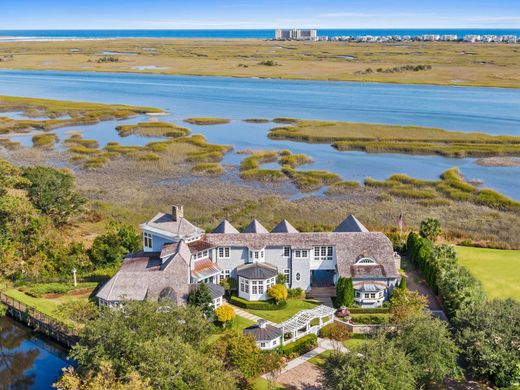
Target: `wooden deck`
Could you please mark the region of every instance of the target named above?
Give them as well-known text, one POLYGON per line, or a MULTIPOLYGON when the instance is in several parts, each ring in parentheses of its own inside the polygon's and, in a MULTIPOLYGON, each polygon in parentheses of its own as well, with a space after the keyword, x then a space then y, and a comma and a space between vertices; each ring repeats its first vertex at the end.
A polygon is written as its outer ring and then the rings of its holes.
POLYGON ((63 324, 48 316, 42 313, 33 307, 26 305, 19 301, 0 292, 0 301, 7 306, 10 316, 28 326, 34 330, 43 334, 51 338, 57 342, 69 348, 78 341, 78 335, 69 329, 63 324))

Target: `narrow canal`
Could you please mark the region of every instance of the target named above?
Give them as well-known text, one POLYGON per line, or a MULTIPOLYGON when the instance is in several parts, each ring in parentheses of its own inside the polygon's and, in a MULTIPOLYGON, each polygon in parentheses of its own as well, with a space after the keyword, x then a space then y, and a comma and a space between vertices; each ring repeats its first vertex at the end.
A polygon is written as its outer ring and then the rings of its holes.
POLYGON ((0 389, 52 389, 52 385, 59 377, 62 369, 68 365, 66 357, 67 351, 60 346, 45 338, 39 336, 28 328, 8 317, 0 317, 0 389))

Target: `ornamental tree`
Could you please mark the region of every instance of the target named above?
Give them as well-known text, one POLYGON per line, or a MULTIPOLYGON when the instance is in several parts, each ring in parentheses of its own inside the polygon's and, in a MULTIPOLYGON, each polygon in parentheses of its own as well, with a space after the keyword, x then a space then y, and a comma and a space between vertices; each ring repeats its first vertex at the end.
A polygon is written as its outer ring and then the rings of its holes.
POLYGON ((198 287, 189 293, 187 301, 188 305, 192 306, 197 307, 201 310, 206 318, 210 318, 213 313, 212 304, 213 300, 210 293, 209 289, 206 284, 202 283, 196 286, 198 287))
POLYGON ((215 310, 215 313, 217 320, 223 324, 224 328, 228 322, 233 320, 234 319, 236 315, 234 309, 229 304, 225 304, 220 306, 215 310))
POLYGON ((413 319, 414 318, 425 316, 425 311, 428 303, 427 298, 416 291, 407 290, 398 288, 394 288, 390 301, 390 313, 392 322, 400 322, 413 319))
POLYGON ((276 284, 271 287, 267 292, 268 296, 274 299, 276 303, 287 300, 288 295, 288 291, 285 285, 281 284, 276 284))

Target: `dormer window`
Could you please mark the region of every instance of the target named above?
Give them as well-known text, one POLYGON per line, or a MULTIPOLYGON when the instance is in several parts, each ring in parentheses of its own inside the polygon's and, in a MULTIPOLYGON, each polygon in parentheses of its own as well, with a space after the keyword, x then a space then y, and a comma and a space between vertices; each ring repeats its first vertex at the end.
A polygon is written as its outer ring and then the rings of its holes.
POLYGON ((145 232, 143 233, 144 243, 144 248, 147 249, 152 249, 153 247, 153 243, 152 234, 147 232, 145 232))
POLYGON ((373 259, 369 257, 364 257, 362 258, 356 262, 356 264, 361 265, 377 265, 377 262, 373 259))
POLYGON ((263 260, 265 256, 265 252, 264 250, 256 251, 251 251, 250 249, 249 256, 251 261, 263 261, 263 260))
POLYGON ((284 246, 283 249, 283 257, 288 258, 290 257, 291 249, 289 246, 284 246))

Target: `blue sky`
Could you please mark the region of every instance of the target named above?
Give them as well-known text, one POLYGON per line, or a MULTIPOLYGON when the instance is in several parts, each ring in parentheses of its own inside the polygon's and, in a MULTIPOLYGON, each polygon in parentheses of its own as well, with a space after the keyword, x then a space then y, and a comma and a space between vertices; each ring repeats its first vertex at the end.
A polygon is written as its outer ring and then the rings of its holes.
POLYGON ((86 29, 90 28, 137 29, 242 29, 288 27, 347 28, 520 28, 520 0, 321 0, 173 0, 0 0, 0 29, 86 29))

